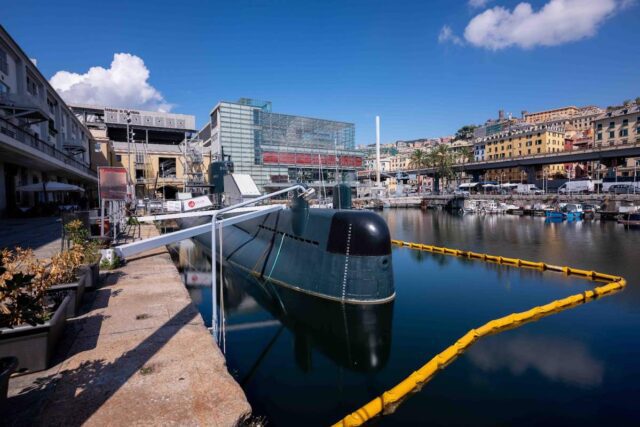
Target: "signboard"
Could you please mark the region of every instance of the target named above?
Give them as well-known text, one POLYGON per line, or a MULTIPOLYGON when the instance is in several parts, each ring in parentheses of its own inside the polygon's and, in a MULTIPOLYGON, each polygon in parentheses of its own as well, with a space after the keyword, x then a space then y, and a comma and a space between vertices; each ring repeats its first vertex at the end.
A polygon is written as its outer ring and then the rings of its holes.
POLYGON ((171 212, 181 212, 182 210, 182 202, 178 200, 179 201, 166 201, 165 203, 165 207, 166 211, 171 212))
POLYGON ((208 196, 202 196, 182 201, 183 207, 183 211, 190 211, 209 207, 213 206, 208 196))
POLYGON ((128 190, 128 179, 127 170, 123 167, 98 167, 99 185, 99 195, 101 200, 105 199, 114 200, 127 200, 130 198, 130 194, 128 190))
POLYGON ((344 167, 362 167, 363 163, 363 157, 352 155, 323 155, 303 153, 289 153, 267 152, 263 152, 263 164, 280 164, 293 165, 336 166, 336 159, 339 166, 344 167))

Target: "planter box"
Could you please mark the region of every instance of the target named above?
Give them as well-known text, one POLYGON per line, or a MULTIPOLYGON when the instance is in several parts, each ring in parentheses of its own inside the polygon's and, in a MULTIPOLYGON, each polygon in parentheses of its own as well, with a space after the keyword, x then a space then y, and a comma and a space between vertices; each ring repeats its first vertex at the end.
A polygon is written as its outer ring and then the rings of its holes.
POLYGON ((85 290, 92 290, 98 287, 99 281, 99 263, 98 262, 91 264, 85 264, 80 266, 79 270, 80 274, 84 274, 85 282, 85 290))
POLYGON ((43 370, 48 368, 50 359, 63 332, 66 319, 67 308, 71 301, 71 297, 67 295, 58 306, 51 319, 43 324, 34 326, 28 325, 17 326, 13 328, 0 328, 0 357, 4 357, 13 356, 18 358, 18 372, 33 372, 43 370))
POLYGON ((66 317, 74 317, 79 313, 79 309, 81 305, 85 289, 86 277, 90 272, 87 270, 78 270, 78 279, 77 281, 65 284, 60 284, 52 286, 46 292, 53 295, 58 294, 68 294, 71 300, 67 308, 67 313, 66 317))

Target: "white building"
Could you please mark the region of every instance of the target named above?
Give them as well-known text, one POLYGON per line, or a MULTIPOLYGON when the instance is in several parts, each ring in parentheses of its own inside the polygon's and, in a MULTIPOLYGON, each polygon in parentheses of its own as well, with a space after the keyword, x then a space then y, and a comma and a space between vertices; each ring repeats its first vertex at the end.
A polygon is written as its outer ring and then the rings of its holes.
MULTIPOLYGON (((76 117, 21 48, 0 25, 0 216, 19 212, 18 208, 25 208, 44 201, 43 194, 16 191, 16 187, 46 181, 56 181, 76 184, 89 189, 97 187, 97 173, 90 168, 90 133, 76 117)), ((48 193, 47 201, 52 201, 62 195, 48 193)))

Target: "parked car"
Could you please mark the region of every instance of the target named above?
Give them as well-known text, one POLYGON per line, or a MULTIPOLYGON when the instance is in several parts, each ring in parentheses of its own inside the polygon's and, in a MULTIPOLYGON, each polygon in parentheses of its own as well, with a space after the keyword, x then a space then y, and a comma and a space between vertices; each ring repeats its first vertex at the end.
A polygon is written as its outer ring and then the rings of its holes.
POLYGON ((608 192, 612 194, 625 194, 634 193, 634 189, 633 185, 627 184, 614 184, 609 187, 608 192))

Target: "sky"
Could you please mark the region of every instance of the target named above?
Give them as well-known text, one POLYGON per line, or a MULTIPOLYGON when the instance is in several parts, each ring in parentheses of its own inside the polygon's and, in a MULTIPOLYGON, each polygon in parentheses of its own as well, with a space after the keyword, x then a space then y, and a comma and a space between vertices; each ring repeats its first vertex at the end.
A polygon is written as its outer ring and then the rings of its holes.
POLYGON ((199 127, 204 125, 212 108, 221 100, 234 101, 242 97, 273 101, 273 112, 354 122, 357 145, 375 142, 375 115, 381 115, 381 142, 451 135, 464 124, 481 124, 502 109, 518 117, 522 110, 534 111, 568 105, 613 105, 640 95, 640 0, 422 0, 416 1, 334 0, 134 1, 1 1, 0 22, 31 58, 35 58, 40 70, 67 101, 194 114, 199 127))

